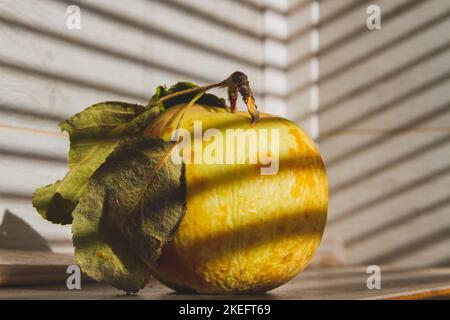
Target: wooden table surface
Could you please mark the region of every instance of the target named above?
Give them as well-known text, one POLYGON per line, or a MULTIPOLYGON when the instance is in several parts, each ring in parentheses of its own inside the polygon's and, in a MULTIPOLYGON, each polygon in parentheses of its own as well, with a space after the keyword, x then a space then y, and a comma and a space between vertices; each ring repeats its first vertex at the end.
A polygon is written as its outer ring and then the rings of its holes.
POLYGON ((312 269, 305 271, 288 283, 266 294, 258 295, 230 295, 226 296, 220 295, 193 295, 177 294, 154 280, 143 290, 136 295, 125 295, 121 292, 107 285, 94 283, 84 283, 81 290, 68 290, 63 282, 57 285, 37 286, 28 286, 6 287, 0 288, 0 299, 150 299, 246 299, 250 300, 283 299, 420 299, 428 298, 450 299, 450 268, 416 269, 403 269, 388 267, 381 267, 381 290, 368 290, 366 284, 368 276, 365 267, 340 267, 338 268, 312 269))

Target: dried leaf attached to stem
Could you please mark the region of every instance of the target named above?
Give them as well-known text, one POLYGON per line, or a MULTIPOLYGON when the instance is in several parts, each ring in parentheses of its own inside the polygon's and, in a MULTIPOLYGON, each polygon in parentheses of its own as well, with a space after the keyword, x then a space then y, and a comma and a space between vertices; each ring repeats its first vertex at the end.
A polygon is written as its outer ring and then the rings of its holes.
POLYGON ((149 267, 155 264, 160 255, 162 246, 172 238, 184 214, 186 191, 184 177, 184 166, 167 160, 175 142, 168 142, 158 138, 141 138, 127 139, 119 145, 90 179, 87 192, 81 198, 79 203, 73 213, 74 219, 72 227, 73 239, 77 260, 85 273, 96 280, 109 283, 118 288, 130 292, 136 292, 147 283, 150 272, 149 267))
POLYGON ((205 92, 215 87, 227 87, 231 105, 231 111, 235 112, 238 92, 243 96, 254 125, 260 117, 247 78, 242 72, 236 72, 223 81, 202 87, 188 82, 180 82, 168 88, 164 86, 158 87, 147 107, 119 102, 104 102, 89 107, 60 124, 61 129, 70 135, 70 149, 68 157, 69 171, 64 178, 50 185, 38 188, 33 195, 33 205, 42 216, 53 223, 72 224, 73 239, 77 260, 84 272, 94 279, 108 283, 127 292, 136 292, 148 282, 151 267, 157 262, 164 244, 172 239, 183 217, 186 207, 185 168, 183 164, 177 165, 168 159, 177 142, 169 142, 156 138, 146 138, 142 136, 145 129, 158 115, 174 105, 185 103, 185 110, 195 103, 225 108, 225 100, 205 92))

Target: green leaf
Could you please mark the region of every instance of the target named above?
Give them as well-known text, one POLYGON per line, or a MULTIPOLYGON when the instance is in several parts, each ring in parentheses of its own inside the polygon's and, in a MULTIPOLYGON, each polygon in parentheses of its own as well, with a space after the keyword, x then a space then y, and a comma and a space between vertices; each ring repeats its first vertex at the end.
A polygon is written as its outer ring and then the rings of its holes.
MULTIPOLYGON (((198 87, 199 86, 190 82, 179 82, 174 85, 168 88, 165 86, 158 86, 155 92, 150 101, 150 105, 154 104, 161 98, 179 91, 190 89, 198 87)), ((185 94, 169 99, 158 105, 161 111, 163 111, 175 105, 184 103, 188 103, 195 97, 197 93, 191 93, 189 94, 185 94)), ((206 93, 196 103, 207 105, 221 107, 225 108, 226 104, 224 99, 212 94, 206 93)))
POLYGON ((62 212, 72 212, 75 206, 72 202, 64 199, 57 191, 61 184, 61 180, 59 180, 53 184, 43 187, 37 189, 33 195, 33 205, 42 216, 47 219, 51 221, 56 221, 59 223, 66 224, 71 223, 72 220, 71 215, 63 214, 59 214, 62 212))
POLYGON ((78 261, 86 274, 99 281, 103 281, 128 292, 136 292, 148 282, 149 267, 155 264, 160 255, 162 246, 173 237, 183 217, 185 210, 186 193, 184 173, 184 165, 172 163, 169 155, 175 143, 160 139, 140 137, 126 140, 122 142, 90 179, 87 193, 81 199, 73 214, 73 240, 78 261))
MULTIPOLYGON (((181 95, 157 104, 158 100, 170 94, 199 86, 189 82, 180 82, 170 87, 159 86, 151 99, 149 109, 139 105, 119 102, 106 102, 93 105, 60 124, 62 130, 68 132, 70 139, 70 149, 68 157, 69 171, 62 181, 37 189, 33 195, 33 205, 42 216, 53 223, 68 224, 72 223, 72 212, 81 196, 86 192, 86 187, 89 179, 96 170, 123 139, 139 135, 152 120, 164 110, 178 104, 187 103, 196 97, 196 93, 181 95)), ((198 103, 214 106, 225 107, 225 100, 211 94, 203 94, 198 103)))
POLYGON ((81 198, 79 203, 73 213, 74 218, 72 226, 73 239, 73 243, 78 264, 82 267, 83 272, 95 280, 108 283, 119 289, 126 291, 128 293, 133 293, 144 287, 149 280, 150 270, 140 258, 133 252, 128 244, 120 234, 115 235, 101 230, 102 214, 105 209, 102 202, 96 200, 106 198, 105 188, 99 189, 94 188, 89 188, 89 192, 81 198))
POLYGON ((68 132, 70 139, 69 164, 69 171, 62 181, 58 181, 54 184, 37 189, 33 196, 33 205, 43 217, 55 223, 70 224, 72 220, 72 212, 81 196, 85 193, 88 180, 92 175, 119 143, 128 137, 138 135, 152 119, 159 114, 159 110, 155 108, 148 109, 140 105, 117 102, 105 102, 91 106, 60 124, 62 130, 68 132))

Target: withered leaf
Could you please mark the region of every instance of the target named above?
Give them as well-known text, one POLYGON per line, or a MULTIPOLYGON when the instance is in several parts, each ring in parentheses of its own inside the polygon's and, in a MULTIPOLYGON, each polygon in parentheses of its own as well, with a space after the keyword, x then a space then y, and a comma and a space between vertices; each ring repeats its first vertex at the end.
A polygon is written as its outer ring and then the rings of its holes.
POLYGON ((128 292, 136 292, 145 285, 148 279, 145 275, 149 273, 148 267, 155 264, 160 255, 161 247, 173 237, 183 217, 185 210, 186 192, 184 174, 184 165, 172 162, 169 155, 175 143, 156 138, 139 137, 126 140, 120 143, 90 179, 87 193, 81 197, 80 202, 73 212, 73 238, 77 259, 85 273, 99 281, 103 281, 128 292))
POLYGON ((60 124, 62 130, 68 132, 70 139, 70 148, 68 160, 69 164, 69 171, 62 180, 50 185, 37 189, 33 195, 33 205, 42 216, 53 223, 68 224, 72 223, 72 212, 81 196, 85 193, 88 180, 92 175, 119 143, 128 137, 138 135, 153 117, 160 113, 156 108, 148 109, 140 105, 117 102, 104 102, 89 107, 60 124))

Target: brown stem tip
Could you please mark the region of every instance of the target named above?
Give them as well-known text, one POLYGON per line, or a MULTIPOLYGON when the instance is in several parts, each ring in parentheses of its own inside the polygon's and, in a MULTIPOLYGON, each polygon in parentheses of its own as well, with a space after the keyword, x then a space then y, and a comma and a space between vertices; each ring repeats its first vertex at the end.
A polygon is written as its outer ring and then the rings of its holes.
POLYGON ((256 124, 259 119, 259 112, 255 103, 254 96, 249 84, 248 77, 243 73, 239 71, 235 71, 225 82, 228 87, 228 91, 231 107, 231 111, 234 112, 236 111, 236 105, 237 93, 239 92, 242 96, 245 103, 252 118, 252 124, 256 124))

